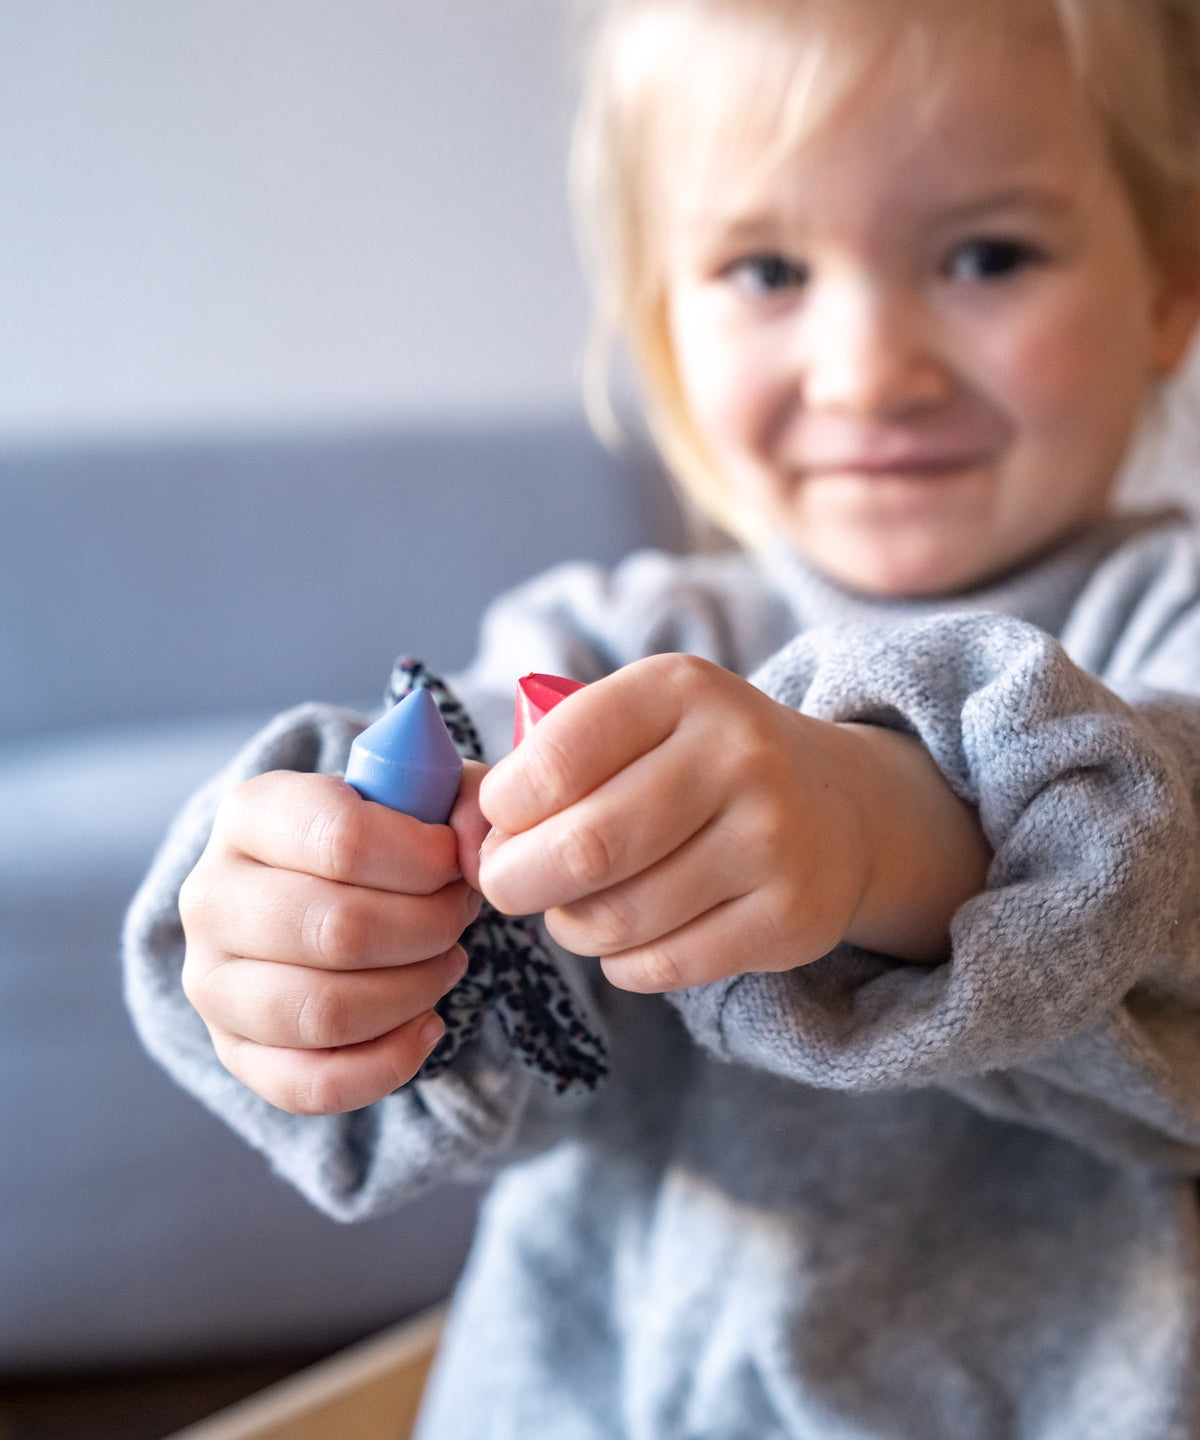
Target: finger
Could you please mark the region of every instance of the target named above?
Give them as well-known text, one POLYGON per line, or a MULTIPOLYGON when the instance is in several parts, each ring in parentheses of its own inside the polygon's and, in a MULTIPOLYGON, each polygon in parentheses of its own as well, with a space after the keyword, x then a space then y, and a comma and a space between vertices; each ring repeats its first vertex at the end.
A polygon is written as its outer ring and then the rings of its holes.
POLYGON ((357 970, 418 961, 447 951, 478 914, 481 898, 461 879, 430 895, 409 895, 348 885, 242 860, 211 867, 197 866, 180 895, 180 911, 189 943, 201 943, 210 951, 331 970, 357 970))
POLYGON ((775 972, 804 965, 828 953, 840 939, 835 930, 790 923, 785 897, 758 890, 718 905, 652 943, 601 958, 602 973, 615 987, 638 993, 663 993, 710 983, 743 972, 775 972))
POLYGON ((214 838, 229 851, 242 854, 274 868, 297 871, 355 885, 424 895, 440 889, 458 875, 456 839, 448 827, 424 825, 411 817, 364 799, 339 777, 280 771, 258 775, 235 790, 223 801, 214 826, 214 838))
POLYGON ((722 794, 712 770, 697 769, 691 747, 672 738, 635 760, 586 797, 519 835, 490 837, 481 856, 480 885, 490 902, 504 913, 527 914, 567 906, 618 885, 651 868, 687 844, 711 821, 722 794))
POLYGON ((412 1079, 445 1030, 442 1020, 431 1010, 384 1035, 356 1046, 325 1050, 299 1050, 262 1046, 214 1031, 213 1038, 221 1064, 248 1087, 280 1109, 301 1115, 330 1115, 359 1109, 378 1101, 412 1079))
POLYGON ((234 958, 209 963, 194 961, 185 972, 185 994, 207 1022, 233 1037, 267 1046, 300 1049, 321 1049, 360 1044, 390 1032, 434 1006, 462 977, 467 967, 467 956, 457 945, 444 954, 421 962, 383 970, 367 970, 336 973, 291 965, 234 958))
POLYGON ((488 772, 488 767, 477 762, 465 761, 456 801, 448 822, 458 841, 458 866, 465 880, 475 889, 479 888, 480 849, 491 827, 479 807, 479 791, 483 778, 488 772))
POLYGON ((574 903, 546 910, 544 919, 551 936, 566 949, 581 955, 604 957, 647 945, 675 931, 718 905, 738 898, 754 887, 753 866, 745 850, 731 845, 719 825, 708 825, 687 843, 656 864, 618 885, 587 895, 574 903))
POLYGON ((677 662, 691 657, 656 656, 630 665, 567 697, 544 717, 517 748, 490 771, 481 788, 481 808, 493 826, 509 834, 520 833, 575 802, 643 754, 660 744, 678 724, 682 711, 681 690, 672 680, 677 662))

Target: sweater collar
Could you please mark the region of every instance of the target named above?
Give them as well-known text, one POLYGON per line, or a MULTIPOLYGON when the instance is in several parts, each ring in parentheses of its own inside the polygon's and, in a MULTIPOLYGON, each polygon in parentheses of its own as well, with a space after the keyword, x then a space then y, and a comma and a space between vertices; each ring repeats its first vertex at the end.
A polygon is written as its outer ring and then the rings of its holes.
POLYGON ((1103 518, 1017 570, 976 589, 949 596, 912 599, 873 596, 842 585, 824 575, 778 540, 762 552, 762 562, 775 587, 785 597, 801 627, 833 623, 898 624, 936 614, 993 611, 1025 620, 1052 634, 1059 634, 1082 589, 1105 558, 1135 536, 1179 522, 1180 512, 1173 509, 1144 513, 1123 513, 1103 518))

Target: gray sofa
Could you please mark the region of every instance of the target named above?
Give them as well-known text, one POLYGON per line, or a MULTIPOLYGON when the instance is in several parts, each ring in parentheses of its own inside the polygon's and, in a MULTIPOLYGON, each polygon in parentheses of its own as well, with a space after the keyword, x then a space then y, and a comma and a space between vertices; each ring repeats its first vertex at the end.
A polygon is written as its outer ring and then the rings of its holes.
POLYGON ((121 1006, 117 948, 122 913, 168 820, 180 803, 269 713, 309 697, 373 705, 399 649, 451 670, 468 658, 480 607, 498 590, 565 557, 610 561, 643 543, 673 543, 678 525, 661 483, 643 466, 606 457, 574 418, 522 428, 15 450, 0 453, 0 1260, 0 1374, 168 1363, 334 1346, 429 1304, 449 1289, 469 1238, 475 1197, 444 1190, 383 1221, 343 1229, 315 1213, 141 1053, 121 1006))

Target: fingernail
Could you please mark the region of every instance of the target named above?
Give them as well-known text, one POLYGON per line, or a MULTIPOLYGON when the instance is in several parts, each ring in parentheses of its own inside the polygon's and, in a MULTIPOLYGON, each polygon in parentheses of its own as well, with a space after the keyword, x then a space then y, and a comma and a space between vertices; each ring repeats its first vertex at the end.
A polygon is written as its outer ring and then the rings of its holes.
POLYGON ((465 949, 462 945, 456 945, 451 952, 456 961, 453 985, 457 984, 466 974, 469 967, 469 958, 465 949))
POLYGON ((432 1013, 422 1024, 418 1033, 418 1039, 423 1052, 427 1052, 435 1046, 445 1033, 445 1023, 436 1013, 432 1013))

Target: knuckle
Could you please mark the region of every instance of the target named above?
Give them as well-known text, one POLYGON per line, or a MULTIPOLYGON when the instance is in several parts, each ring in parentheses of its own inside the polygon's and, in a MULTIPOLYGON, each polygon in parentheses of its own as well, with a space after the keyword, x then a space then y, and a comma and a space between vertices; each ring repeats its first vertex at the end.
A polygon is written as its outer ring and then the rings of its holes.
POLYGON ((305 950, 316 958, 317 962, 327 968, 340 970, 360 968, 369 944, 369 926, 359 908, 349 896, 315 899, 307 908, 302 928, 305 950))
POLYGON ((223 844, 227 835, 236 830, 241 817, 252 803, 253 790, 251 781, 244 781, 219 799, 214 816, 209 845, 223 844))
POLYGON ((367 810, 361 804, 351 804, 348 796, 339 793, 326 796, 324 803, 313 809, 308 819, 303 841, 307 853, 311 854, 316 872, 334 880, 343 881, 352 878, 359 870, 367 846, 366 825, 367 810))
POLYGON ((665 694, 674 693, 678 706, 682 707, 694 700, 699 690, 711 692, 714 683, 719 682, 726 672, 711 662, 688 653, 671 653, 650 657, 642 663, 652 671, 658 691, 665 694))
POLYGON ((646 662, 661 671, 662 678, 678 686, 688 688, 710 679, 713 671, 718 668, 711 663, 697 656, 683 652, 675 652, 652 657, 646 662))
POLYGON ((667 993, 685 988, 687 982, 678 960, 667 947, 657 943, 642 950, 636 985, 632 987, 644 993, 667 993))
POLYGON ((346 1088, 336 1067, 318 1064, 308 1064, 298 1071, 283 1089, 283 1097, 272 1102, 291 1113, 304 1116, 318 1116, 342 1113, 354 1107, 348 1097, 346 1088))
POLYGON ((245 1071, 246 1067, 241 1063, 245 1048, 244 1043, 239 1043, 235 1038, 210 1027, 210 1036, 214 1050, 221 1065, 232 1075, 266 1098, 270 1099, 260 1087, 254 1085, 245 1071))
POLYGON ((536 742, 522 755, 523 777, 531 799, 538 808, 558 809, 563 796, 568 793, 573 765, 567 749, 543 729, 535 730, 536 742))
POLYGON ((601 829, 585 823, 578 823, 568 826, 559 843, 559 859, 569 880, 576 889, 586 895, 611 882, 614 871, 615 857, 612 845, 601 829))
POLYGON ((215 888, 209 884, 206 877, 206 868, 202 860, 183 881, 178 896, 178 910, 185 934, 197 932, 204 928, 205 918, 211 909, 215 888))
POLYGON ((809 931, 809 919, 802 905, 784 889, 777 887, 771 890, 755 892, 740 917, 744 945, 747 953, 755 957, 753 969, 766 972, 792 968, 799 962, 803 936, 809 931))
POLYGON ((739 785, 760 788, 766 796, 774 796, 781 780, 779 747, 758 722, 758 716, 739 709, 732 709, 723 718, 722 726, 725 743, 718 761, 728 778, 739 785))
POLYGON ((343 1097, 338 1076, 329 1068, 307 1058, 297 1063, 282 1063, 262 1046, 224 1034, 214 1034, 214 1044, 218 1058, 226 1070, 273 1106, 288 1113, 303 1116, 316 1116, 338 1113, 343 1097))
POLYGON ((744 838, 745 854, 759 865, 780 865, 783 857, 788 856, 792 850, 794 819, 787 806, 780 801, 777 794, 765 795, 756 809, 753 825, 748 827, 749 832, 744 838))
POLYGON ((310 1060, 299 1068, 289 1080, 283 1100, 273 1102, 292 1113, 307 1116, 327 1116, 356 1110, 397 1089, 415 1075, 423 1056, 412 1059, 411 1064, 396 1057, 376 1055, 369 1070, 335 1055, 325 1055, 310 1060))
POLYGON ((253 838, 258 828, 257 822, 266 810, 270 810, 276 775, 271 771, 244 780, 222 796, 217 805, 205 858, 221 852, 226 854, 251 853, 254 847, 253 838))
POLYGON ((783 936, 787 931, 786 917, 760 893, 756 893, 742 918, 747 948, 755 956, 761 968, 765 968, 764 962, 776 953, 783 936))
POLYGON ((193 948, 189 946, 186 951, 181 973, 181 987, 186 998, 192 1006, 202 1017, 210 1007, 212 991, 212 977, 210 968, 199 959, 193 948))
POLYGON ((333 984, 314 983, 306 986, 300 994, 295 1007, 294 1026, 299 1045, 303 1048, 324 1049, 338 1046, 346 1040, 349 1016, 346 998, 339 987, 333 984))
POLYGON ((798 817, 796 808, 781 785, 768 783, 761 784, 750 782, 742 793, 731 802, 723 813, 726 858, 729 875, 743 887, 758 883, 766 875, 784 873, 795 879, 800 858, 797 852, 797 829, 804 816, 798 817))
POLYGON ((626 904, 619 895, 611 893, 598 893, 563 909, 564 927, 577 941, 582 941, 583 949, 573 946, 577 953, 596 955, 606 955, 628 948, 635 934, 633 919, 626 904))
POLYGON ((290 1067, 283 1067, 270 1063, 270 1051, 255 1043, 221 1031, 211 1031, 214 1046, 219 1061, 228 1072, 257 1094, 279 1109, 300 1114, 294 1103, 295 1073, 290 1067))

